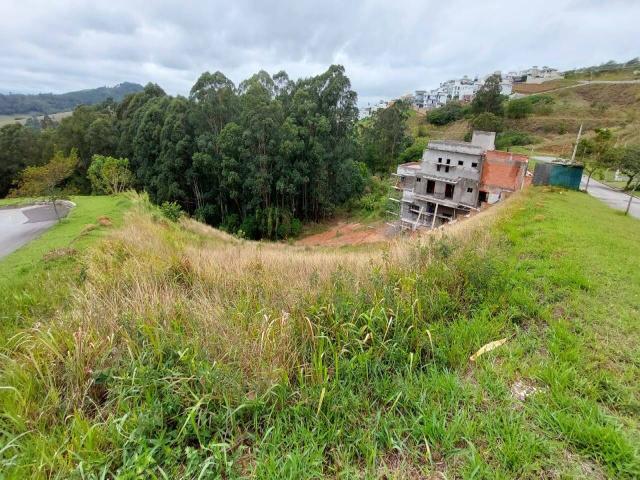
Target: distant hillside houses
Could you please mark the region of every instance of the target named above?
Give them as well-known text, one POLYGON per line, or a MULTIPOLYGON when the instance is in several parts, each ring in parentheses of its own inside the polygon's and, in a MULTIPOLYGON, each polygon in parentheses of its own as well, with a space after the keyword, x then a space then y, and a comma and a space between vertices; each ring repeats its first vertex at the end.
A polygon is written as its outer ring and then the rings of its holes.
POLYGON ((510 72, 506 74, 505 79, 506 80, 512 83, 522 83, 537 84, 549 81, 563 78, 563 74, 556 69, 546 66, 540 67, 534 66, 530 68, 519 72, 510 72))
POLYGON ((502 80, 500 84, 502 95, 512 95, 513 83, 540 83, 551 80, 563 78, 562 74, 556 69, 546 66, 540 67, 534 66, 528 69, 517 72, 510 72, 504 75, 497 71, 480 79, 476 78, 471 79, 466 75, 459 79, 449 80, 440 84, 438 88, 429 91, 423 90, 416 90, 413 96, 413 106, 417 109, 431 109, 440 107, 453 100, 464 103, 470 102, 490 75, 500 75, 502 80))
MULTIPOLYGON (((441 83, 439 87, 431 90, 417 90, 412 94, 405 95, 400 98, 411 103, 414 109, 421 110, 429 110, 441 107, 453 100, 465 103, 472 101, 475 95, 491 75, 500 75, 502 80, 500 84, 501 94, 508 96, 512 94, 513 85, 520 83, 538 84, 544 82, 563 78, 563 74, 556 69, 546 66, 541 67, 533 66, 521 71, 512 71, 504 75, 498 71, 480 78, 471 78, 466 75, 461 78, 448 80, 441 83)), ((369 116, 377 110, 387 108, 391 102, 381 100, 377 103, 360 109, 360 117, 364 118, 369 116)))
POLYGON ((378 102, 373 105, 369 104, 365 107, 359 108, 359 118, 365 118, 371 115, 378 110, 387 108, 391 102, 383 100, 379 100, 378 102))
MULTIPOLYGON (((430 91, 420 90, 416 90, 414 95, 413 102, 414 108, 421 109, 431 109, 440 107, 453 100, 465 103, 471 101, 490 75, 488 75, 481 79, 475 78, 471 79, 466 75, 459 79, 448 80, 440 84, 439 87, 430 91)), ((501 93, 509 96, 512 92, 512 81, 504 79, 501 83, 501 93)), ((500 72, 495 72, 495 74, 500 74, 500 72)))

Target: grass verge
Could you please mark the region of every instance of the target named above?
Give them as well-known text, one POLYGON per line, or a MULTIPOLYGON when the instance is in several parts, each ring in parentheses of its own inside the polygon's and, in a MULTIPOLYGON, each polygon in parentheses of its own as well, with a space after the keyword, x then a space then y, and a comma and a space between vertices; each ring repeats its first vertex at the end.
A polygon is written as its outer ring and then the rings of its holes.
MULTIPOLYGON (((78 196, 70 198, 76 204, 67 217, 37 238, 0 260, 0 340, 19 326, 30 325, 35 321, 41 320, 51 314, 63 304, 70 291, 70 278, 73 285, 81 282, 81 275, 79 258, 88 247, 93 244, 108 231, 121 225, 123 213, 130 205, 130 200, 122 196, 117 197, 95 196, 78 196)), ((13 205, 21 199, 9 199, 1 201, 3 205, 13 205)))

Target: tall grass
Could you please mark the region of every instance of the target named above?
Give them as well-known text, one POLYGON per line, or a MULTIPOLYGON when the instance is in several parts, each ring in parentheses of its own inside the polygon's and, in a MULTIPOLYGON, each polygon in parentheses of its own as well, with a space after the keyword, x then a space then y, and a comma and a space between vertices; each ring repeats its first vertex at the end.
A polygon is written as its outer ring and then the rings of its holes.
MULTIPOLYGON (((240 240, 187 219, 176 224, 163 219, 142 197, 123 227, 93 249, 84 260, 81 272, 84 281, 61 313, 15 335, 2 352, 0 372, 0 440, 0 469, 9 478, 104 478, 114 476, 125 478, 299 478, 385 476, 416 478, 440 472, 473 477, 535 477, 545 473, 545 460, 553 451, 540 432, 522 428, 529 414, 506 407, 491 413, 498 405, 509 405, 508 387, 490 370, 479 370, 477 378, 468 378, 468 356, 488 341, 517 334, 550 318, 535 292, 524 288, 510 275, 510 267, 496 252, 510 240, 497 237, 487 224, 504 221, 505 210, 499 209, 428 236, 403 240, 375 250, 329 250, 240 240), (486 441, 497 442, 498 448, 487 448, 486 441)), ((603 462, 616 455, 617 472, 627 476, 638 465, 626 438, 613 433, 616 443, 603 462)), ((554 431, 567 427, 561 418, 540 418, 541 424, 554 431)))

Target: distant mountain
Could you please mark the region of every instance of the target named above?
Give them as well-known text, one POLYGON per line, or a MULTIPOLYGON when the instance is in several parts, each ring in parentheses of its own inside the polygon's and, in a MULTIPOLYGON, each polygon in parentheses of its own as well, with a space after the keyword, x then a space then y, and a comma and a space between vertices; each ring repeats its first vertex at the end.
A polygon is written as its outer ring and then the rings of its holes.
POLYGON ((29 114, 49 114, 71 110, 81 104, 91 105, 99 103, 111 98, 116 101, 122 100, 126 95, 144 90, 143 86, 135 83, 125 82, 112 87, 102 87, 59 94, 0 94, 0 115, 29 114))

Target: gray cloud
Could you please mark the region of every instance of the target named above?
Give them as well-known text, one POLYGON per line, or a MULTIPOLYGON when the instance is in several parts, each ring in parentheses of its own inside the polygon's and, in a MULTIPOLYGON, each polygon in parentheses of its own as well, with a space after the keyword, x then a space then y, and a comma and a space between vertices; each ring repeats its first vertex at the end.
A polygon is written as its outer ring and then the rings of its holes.
POLYGON ((637 20, 640 16, 640 2, 633 0, 540 0, 536 1, 500 0, 489 2, 454 0, 449 2, 420 0, 318 1, 291 0, 275 2, 242 0, 177 2, 167 1, 112 0, 108 2, 25 0, 0 0, 0 90, 19 92, 65 91, 127 81, 158 83, 170 93, 186 94, 201 72, 220 70, 237 83, 261 68, 274 73, 284 68, 293 78, 319 73, 332 63, 343 63, 362 102, 395 96, 420 88, 429 88, 450 77, 480 74, 544 64, 565 68, 598 63, 611 59, 625 60, 640 54, 637 20))

